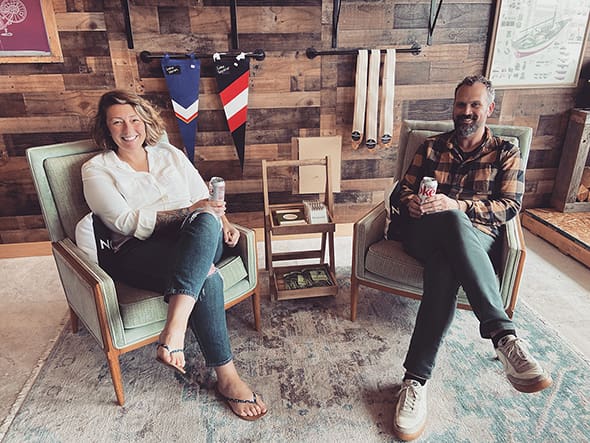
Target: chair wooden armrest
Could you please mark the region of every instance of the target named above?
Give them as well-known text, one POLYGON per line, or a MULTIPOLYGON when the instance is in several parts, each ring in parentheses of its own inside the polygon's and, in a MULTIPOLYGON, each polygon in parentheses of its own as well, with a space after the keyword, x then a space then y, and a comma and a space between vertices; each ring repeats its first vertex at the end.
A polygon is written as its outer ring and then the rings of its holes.
POLYGON ((61 281, 70 307, 78 318, 82 321, 87 329, 101 345, 104 349, 110 341, 108 335, 112 337, 112 343, 118 348, 125 346, 125 336, 114 281, 98 264, 90 260, 86 254, 69 238, 52 243, 53 254, 60 272, 61 281))
POLYGON ((240 237, 236 246, 235 245, 236 252, 241 258, 248 274, 248 279, 252 287, 257 286, 257 250, 255 237, 255 233, 253 230, 234 223, 234 225, 240 233, 240 237))
POLYGON ((383 239, 385 226, 386 214, 384 203, 382 202, 373 208, 354 224, 353 229, 353 275, 361 279, 364 274, 365 270, 365 259, 367 251, 372 244, 383 239))
POLYGON ((242 295, 228 303, 226 302, 226 309, 251 296, 254 319, 254 327, 256 331, 261 331, 261 310, 260 306, 261 300, 260 294, 258 290, 258 279, 257 250, 255 234, 254 230, 242 226, 237 224, 233 224, 240 233, 240 237, 235 248, 235 253, 240 255, 247 272, 248 286, 240 288, 242 295))
POLYGON ((501 263, 500 274, 509 278, 502 278, 500 292, 505 305, 506 311, 511 318, 516 305, 518 292, 526 255, 526 251, 522 229, 519 217, 514 217, 505 224, 505 231, 502 237, 501 263))

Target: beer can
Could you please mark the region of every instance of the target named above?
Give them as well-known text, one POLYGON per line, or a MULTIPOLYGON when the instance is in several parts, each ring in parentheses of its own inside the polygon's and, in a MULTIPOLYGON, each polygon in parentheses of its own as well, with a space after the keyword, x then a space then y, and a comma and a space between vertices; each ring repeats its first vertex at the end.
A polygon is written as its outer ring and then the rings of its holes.
POLYGON ((221 177, 212 177, 209 182, 209 191, 210 195, 209 200, 222 201, 225 199, 225 180, 221 177))
POLYGON ((418 194, 420 199, 423 204, 426 198, 433 196, 436 192, 438 183, 435 178, 431 177, 423 177, 423 178, 420 184, 418 194))

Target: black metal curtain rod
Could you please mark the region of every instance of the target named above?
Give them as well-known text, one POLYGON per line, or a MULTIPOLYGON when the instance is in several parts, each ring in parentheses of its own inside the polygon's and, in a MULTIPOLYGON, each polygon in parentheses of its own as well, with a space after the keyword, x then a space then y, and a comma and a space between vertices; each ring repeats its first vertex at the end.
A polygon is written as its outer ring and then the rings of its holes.
MULTIPOLYGON (((308 58, 312 59, 320 55, 356 55, 360 49, 343 49, 321 50, 316 50, 315 48, 311 47, 306 49, 306 54, 308 58)), ((409 48, 395 48, 397 53, 410 53, 414 55, 419 55, 422 49, 421 45, 415 43, 409 48)), ((386 51, 386 49, 380 49, 382 53, 386 51)))
MULTIPOLYGON (((149 51, 142 51, 140 54, 140 58, 143 62, 148 63, 155 59, 159 59, 163 58, 167 55, 171 58, 181 59, 194 57, 200 59, 209 58, 213 58, 215 54, 202 54, 180 53, 152 53, 149 51)), ((261 61, 265 59, 265 53, 263 49, 256 49, 251 52, 244 52, 244 56, 254 58, 258 61, 261 61)), ((222 57, 234 57, 239 55, 243 52, 234 51, 230 52, 221 52, 215 53, 222 57)))

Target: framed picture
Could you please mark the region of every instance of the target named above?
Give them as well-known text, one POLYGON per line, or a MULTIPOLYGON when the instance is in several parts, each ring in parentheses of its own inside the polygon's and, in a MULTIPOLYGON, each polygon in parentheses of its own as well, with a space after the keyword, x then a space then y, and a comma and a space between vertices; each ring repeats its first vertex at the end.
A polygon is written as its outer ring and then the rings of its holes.
POLYGON ((45 0, 0 0, 0 63, 29 63, 62 62, 63 58, 58 35, 55 17, 51 1, 45 0))
POLYGON ((497 88, 572 87, 577 85, 585 46, 588 36, 588 27, 590 8, 590 0, 529 0, 525 1, 507 0, 497 0, 492 37, 487 65, 486 74, 497 88))

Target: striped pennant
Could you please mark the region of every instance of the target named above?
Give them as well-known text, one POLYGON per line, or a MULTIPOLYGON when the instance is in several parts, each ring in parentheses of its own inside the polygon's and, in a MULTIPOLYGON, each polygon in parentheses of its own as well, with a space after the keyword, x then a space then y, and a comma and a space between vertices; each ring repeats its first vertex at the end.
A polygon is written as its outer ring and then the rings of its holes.
POLYGON ((235 57, 227 58, 223 60, 220 54, 215 54, 213 57, 216 69, 216 76, 219 93, 226 117, 229 129, 232 135, 239 159, 241 167, 243 170, 245 154, 245 136, 247 117, 248 89, 249 85, 249 59, 242 53, 235 57))
POLYGON ((248 95, 249 71, 244 73, 220 92, 220 97, 223 104, 225 113, 227 117, 228 125, 231 132, 235 131, 241 125, 246 123, 248 95))
POLYGON ((162 68, 170 94, 172 106, 176 117, 181 136, 188 157, 194 164, 194 154, 196 139, 199 98, 200 66, 200 61, 191 54, 189 58, 185 59, 171 59, 167 53, 161 60, 162 68))

